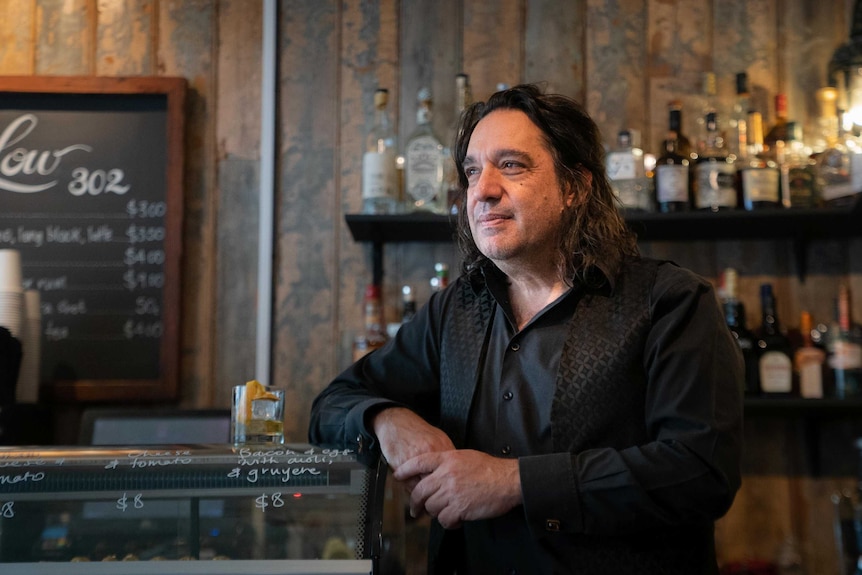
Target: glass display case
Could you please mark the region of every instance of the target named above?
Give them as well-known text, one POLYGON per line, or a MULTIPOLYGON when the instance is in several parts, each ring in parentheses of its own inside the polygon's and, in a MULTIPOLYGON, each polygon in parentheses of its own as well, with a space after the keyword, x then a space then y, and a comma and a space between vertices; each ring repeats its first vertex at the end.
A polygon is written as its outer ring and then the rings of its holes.
POLYGON ((378 573, 381 557, 385 466, 376 461, 364 462, 355 453, 298 445, 182 445, 94 448, 74 447, 0 448, 0 573, 31 574, 240 574, 361 574, 378 573))

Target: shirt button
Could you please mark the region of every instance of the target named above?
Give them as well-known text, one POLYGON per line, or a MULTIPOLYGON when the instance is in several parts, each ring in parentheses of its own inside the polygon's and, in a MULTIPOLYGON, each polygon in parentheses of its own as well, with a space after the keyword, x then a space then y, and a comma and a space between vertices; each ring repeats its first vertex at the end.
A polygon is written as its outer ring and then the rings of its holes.
POLYGON ((503 394, 503 398, 505 401, 509 401, 513 399, 514 395, 511 391, 508 391, 503 394))
POLYGON ((503 455, 509 455, 511 452, 511 447, 507 445, 503 447, 502 446, 501 453, 503 455))
POLYGON ((518 343, 513 343, 510 348, 513 351, 518 351, 520 348, 520 344, 518 343))

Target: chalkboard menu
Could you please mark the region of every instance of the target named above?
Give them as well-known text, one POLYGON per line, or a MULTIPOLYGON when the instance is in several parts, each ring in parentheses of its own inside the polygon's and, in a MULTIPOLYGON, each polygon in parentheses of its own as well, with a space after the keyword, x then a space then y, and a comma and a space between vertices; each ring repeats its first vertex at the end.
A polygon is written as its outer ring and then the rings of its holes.
POLYGON ((41 373, 43 397, 58 400, 172 399, 176 396, 178 373, 179 305, 182 205, 183 116, 186 84, 183 78, 0 77, 0 248, 20 251, 25 289, 38 289, 41 301, 41 373))

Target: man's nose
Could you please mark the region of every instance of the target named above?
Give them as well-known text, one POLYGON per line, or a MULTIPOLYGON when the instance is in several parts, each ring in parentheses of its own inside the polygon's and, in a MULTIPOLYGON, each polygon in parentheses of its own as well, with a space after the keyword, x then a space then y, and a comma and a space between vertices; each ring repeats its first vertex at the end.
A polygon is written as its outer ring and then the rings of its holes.
POLYGON ((500 175, 498 171, 492 168, 486 167, 480 174, 475 186, 476 199, 481 200, 486 200, 495 198, 500 196, 501 190, 501 186, 500 175))

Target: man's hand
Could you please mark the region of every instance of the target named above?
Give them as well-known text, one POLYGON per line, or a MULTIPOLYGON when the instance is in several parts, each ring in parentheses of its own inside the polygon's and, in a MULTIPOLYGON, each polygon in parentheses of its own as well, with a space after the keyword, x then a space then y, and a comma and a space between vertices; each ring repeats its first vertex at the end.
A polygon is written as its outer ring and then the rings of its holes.
MULTIPOLYGON (((374 416, 372 423, 373 430, 380 444, 382 453, 390 467, 394 470, 410 459, 421 454, 455 449, 451 439, 441 430, 429 424, 414 412, 408 409, 399 407, 392 407, 383 410, 374 416)), ((404 480, 409 490, 418 481, 419 477, 404 476, 404 480)))
POLYGON ((443 527, 449 529, 459 527, 463 521, 491 518, 502 515, 521 503, 521 490, 518 461, 514 459, 501 459, 473 450, 457 450, 459 451, 431 452, 416 456, 395 469, 393 476, 398 480, 421 477, 411 492, 410 503, 410 514, 415 517, 424 511, 437 518, 443 527))

